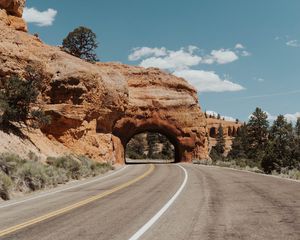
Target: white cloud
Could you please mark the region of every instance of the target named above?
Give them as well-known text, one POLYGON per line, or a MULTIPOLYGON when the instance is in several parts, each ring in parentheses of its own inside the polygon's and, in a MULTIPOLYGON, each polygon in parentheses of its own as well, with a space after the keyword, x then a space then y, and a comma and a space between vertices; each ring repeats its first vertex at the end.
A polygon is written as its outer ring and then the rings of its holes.
MULTIPOLYGON (((234 122, 237 120, 235 118, 227 116, 224 116, 220 115, 222 120, 223 118, 227 121, 230 121, 234 122)), ((217 117, 218 115, 218 113, 214 111, 209 110, 205 112, 208 114, 206 115, 209 115, 217 117)))
POLYGON ((128 58, 131 61, 136 61, 141 59, 145 57, 159 57, 167 55, 167 51, 166 48, 162 47, 163 48, 153 48, 145 47, 141 47, 139 48, 134 48, 132 54, 129 55, 128 58))
MULTIPOLYGON (((288 113, 283 115, 288 122, 290 122, 295 123, 297 120, 297 118, 300 118, 300 112, 297 112, 293 114, 288 113)), ((270 114, 271 113, 266 112, 269 121, 272 122, 276 120, 278 116, 270 114)))
POLYGON ((300 47, 300 42, 297 40, 291 40, 287 42, 286 41, 286 45, 290 47, 300 47))
POLYGON ((235 46, 235 49, 244 49, 245 48, 241 43, 237 43, 235 46))
POLYGON ((140 64, 140 66, 145 67, 157 67, 162 69, 171 70, 176 70, 187 69, 190 67, 198 65, 201 63, 202 57, 193 54, 193 50, 192 52, 190 48, 188 51, 181 49, 177 51, 168 51, 168 55, 163 57, 152 57, 144 59, 140 64))
POLYGON ((220 64, 225 64, 230 63, 235 61, 239 58, 236 53, 230 50, 226 49, 222 49, 218 50, 213 50, 210 57, 216 62, 220 64))
POLYGON ((49 8, 48 10, 44 11, 40 11, 34 8, 26 8, 26 7, 24 8, 23 17, 27 23, 33 23, 41 27, 47 26, 51 26, 53 23, 57 14, 57 11, 53 9, 49 8))
POLYGON ((285 114, 284 116, 287 120, 289 122, 294 122, 294 124, 297 120, 297 118, 300 118, 300 112, 297 112, 293 114, 285 114))
POLYGON ((245 88, 238 84, 232 82, 226 79, 221 79, 219 75, 212 71, 194 70, 188 69, 186 70, 176 71, 172 73, 176 76, 184 78, 191 84, 196 87, 196 89, 200 92, 216 92, 233 91, 237 91, 244 90, 245 88))
POLYGON ((253 55, 251 53, 245 50, 244 49, 241 53, 240 51, 240 55, 244 57, 247 57, 253 55))
POLYGON ((239 91, 244 89, 244 87, 229 80, 226 76, 222 78, 213 71, 204 71, 191 69, 202 64, 211 64, 215 63, 222 64, 226 64, 235 61, 239 58, 238 51, 234 52, 229 49, 212 50, 210 55, 204 55, 203 51, 199 51, 199 48, 191 45, 185 48, 182 48, 176 51, 166 49, 165 47, 159 48, 154 48, 144 47, 134 48, 128 58, 131 61, 135 61, 140 60, 140 66, 147 68, 150 67, 155 67, 169 71, 175 75, 186 79, 191 84, 195 86, 199 92, 212 92, 235 91, 239 91))

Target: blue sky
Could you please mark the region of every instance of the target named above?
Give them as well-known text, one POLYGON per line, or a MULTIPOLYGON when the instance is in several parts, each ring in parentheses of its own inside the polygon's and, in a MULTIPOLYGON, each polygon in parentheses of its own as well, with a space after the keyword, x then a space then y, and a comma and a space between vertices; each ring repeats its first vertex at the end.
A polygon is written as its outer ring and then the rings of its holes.
POLYGON ((231 0, 188 0, 184 1, 174 0, 130 0, 126 1, 116 0, 90 0, 86 1, 72 0, 28 0, 26 14, 30 32, 39 34, 42 40, 51 45, 60 45, 64 37, 77 26, 82 25, 89 27, 97 34, 100 46, 97 52, 101 62, 116 61, 128 64, 146 66, 156 66, 180 76, 184 77, 197 87, 199 91, 200 104, 203 109, 215 111, 223 115, 246 120, 257 105, 269 113, 271 119, 278 114, 287 114, 288 119, 293 119, 300 114, 300 0, 253 0, 249 1, 231 0))

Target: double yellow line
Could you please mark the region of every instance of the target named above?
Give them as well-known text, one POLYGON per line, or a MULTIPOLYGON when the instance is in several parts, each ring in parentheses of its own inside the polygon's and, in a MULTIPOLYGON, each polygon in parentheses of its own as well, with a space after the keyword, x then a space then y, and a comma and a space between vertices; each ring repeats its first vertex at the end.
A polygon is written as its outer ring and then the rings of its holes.
POLYGON ((78 208, 86 205, 90 203, 105 197, 111 194, 127 187, 141 180, 153 172, 154 168, 155 168, 153 164, 151 164, 149 168, 144 174, 125 183, 106 191, 102 193, 76 203, 69 206, 49 213, 42 216, 38 217, 17 225, 8 228, 3 230, 0 230, 0 237, 4 236, 25 228, 29 226, 33 225, 48 219, 65 213, 78 208))

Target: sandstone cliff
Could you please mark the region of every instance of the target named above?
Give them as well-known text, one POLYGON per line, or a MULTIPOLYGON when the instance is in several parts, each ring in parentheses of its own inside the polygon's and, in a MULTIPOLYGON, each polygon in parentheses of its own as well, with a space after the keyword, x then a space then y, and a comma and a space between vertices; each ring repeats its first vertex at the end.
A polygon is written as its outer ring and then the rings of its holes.
POLYGON ((216 138, 218 133, 218 129, 220 125, 222 126, 223 130, 223 134, 225 141, 225 155, 229 152, 231 148, 232 142, 242 124, 241 122, 236 122, 228 121, 220 119, 212 118, 208 118, 206 119, 207 125, 207 130, 209 142, 209 151, 210 151, 212 147, 216 145, 216 138))
MULTIPOLYGON (((206 127, 206 120, 200 108, 196 91, 183 79, 153 68, 147 69, 113 63, 102 63, 92 64, 74 57, 64 52, 60 48, 49 46, 43 43, 36 37, 24 32, 25 28, 16 28, 10 19, 16 19, 23 21, 21 17, 24 1, 19 0, 6 1, 0 0, 0 43, 0 77, 13 74, 24 74, 24 69, 29 65, 33 66, 43 77, 42 88, 39 98, 39 103, 52 118, 52 123, 42 130, 44 135, 55 144, 59 143, 65 148, 78 154, 84 154, 98 161, 109 161, 122 163, 124 159, 124 147, 133 135, 143 131, 157 131, 167 135, 175 146, 178 161, 190 161, 196 158, 207 158, 208 146, 206 127)), ((34 143, 39 140, 35 138, 34 143)))

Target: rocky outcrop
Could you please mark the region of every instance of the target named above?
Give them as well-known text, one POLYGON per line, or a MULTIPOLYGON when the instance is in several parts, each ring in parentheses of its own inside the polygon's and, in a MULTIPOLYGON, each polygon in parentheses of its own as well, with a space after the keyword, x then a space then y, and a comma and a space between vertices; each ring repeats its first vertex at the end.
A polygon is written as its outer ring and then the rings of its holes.
POLYGON ((27 32, 27 25, 23 19, 22 20, 23 9, 25 4, 25 0, 0 0, 0 21, 6 25, 16 30, 23 31, 27 32))
MULTIPOLYGON (((41 76, 42 90, 39 97, 39 104, 52 119, 52 123, 41 131, 52 141, 58 142, 65 147, 78 154, 84 154, 98 161, 124 162, 124 148, 132 136, 142 131, 156 131, 165 134, 175 146, 176 161, 190 161, 194 159, 207 158, 208 146, 206 127, 206 120, 199 106, 196 90, 183 79, 153 68, 147 69, 113 63, 102 63, 92 64, 74 57, 64 52, 60 48, 49 46, 43 43, 36 37, 9 27, 6 19, 0 18, 0 77, 15 74, 24 75, 25 68, 30 64, 41 76)), ((10 16, 18 17, 17 5, 4 5, 2 0, 2 6, 10 6, 1 12, 15 14, 10 16)), ((17 1, 7 1, 12 3, 17 1)))
POLYGON ((223 129, 223 134, 225 141, 225 154, 226 154, 230 151, 232 143, 233 140, 243 123, 239 122, 235 122, 214 118, 208 118, 206 119, 207 125, 207 129, 209 144, 209 151, 210 151, 212 147, 216 145, 217 141, 216 140, 218 132, 219 126, 221 125, 223 129))
POLYGON ((86 154, 99 161, 106 160, 118 161, 114 154, 115 148, 112 133, 112 127, 114 122, 123 115, 128 102, 128 89, 126 80, 122 74, 112 69, 102 68, 94 64, 88 63, 63 52, 59 48, 49 46, 44 44, 37 38, 26 33, 15 30, 6 26, 5 22, 0 21, 0 76, 15 74, 23 75, 26 66, 31 65, 42 75, 42 91, 39 97, 39 103, 52 118, 52 124, 42 130, 49 138, 59 142, 75 152, 81 154, 86 154))
POLYGON ((8 14, 11 15, 19 17, 22 17, 23 11, 23 9, 25 5, 25 0, 0 0, 0 8, 5 9, 8 14))
POLYGON ((175 161, 191 161, 195 159, 207 158, 206 122, 204 115, 201 110, 199 104, 196 90, 183 79, 179 78, 155 68, 143 69, 145 68, 114 64, 110 64, 105 67, 113 68, 121 72, 125 77, 128 83, 129 97, 129 103, 123 117, 118 120, 113 129, 113 134, 119 137, 124 147, 133 135, 146 131, 152 131, 159 132, 167 136, 175 147, 175 161))

